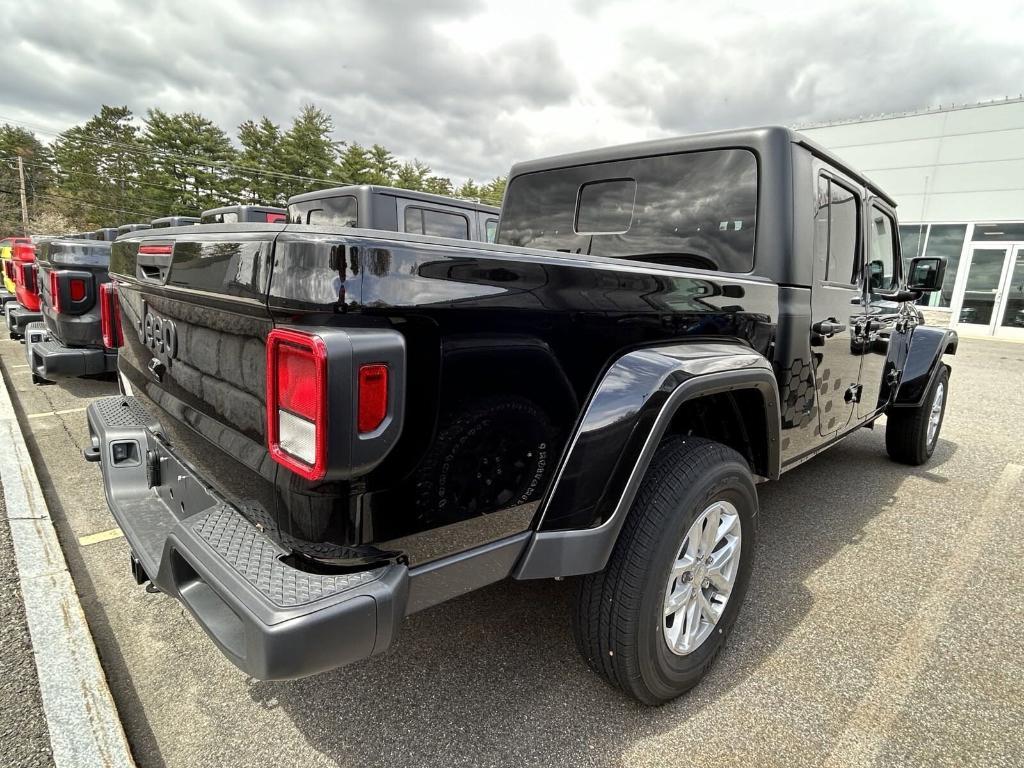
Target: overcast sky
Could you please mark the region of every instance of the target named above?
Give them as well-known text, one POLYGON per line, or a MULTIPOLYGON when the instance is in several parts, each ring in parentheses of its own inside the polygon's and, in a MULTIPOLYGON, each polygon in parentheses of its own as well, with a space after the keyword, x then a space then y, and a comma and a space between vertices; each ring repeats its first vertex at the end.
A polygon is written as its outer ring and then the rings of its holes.
POLYGON ((743 7, 722 2, 499 0, 288 2, 259 0, 176 3, 139 0, 0 0, 0 31, 4 52, 0 73, 0 122, 13 119, 54 133, 91 116, 103 104, 126 105, 140 115, 148 108, 201 111, 233 135, 240 121, 265 114, 285 126, 301 105, 312 102, 333 114, 338 139, 383 144, 405 158, 418 157, 446 176, 486 179, 506 172, 511 162, 579 149, 713 129, 770 123, 799 124, 1019 95, 1024 85, 1024 4, 1019 2, 819 3, 812 6, 783 0, 752 2, 743 7))

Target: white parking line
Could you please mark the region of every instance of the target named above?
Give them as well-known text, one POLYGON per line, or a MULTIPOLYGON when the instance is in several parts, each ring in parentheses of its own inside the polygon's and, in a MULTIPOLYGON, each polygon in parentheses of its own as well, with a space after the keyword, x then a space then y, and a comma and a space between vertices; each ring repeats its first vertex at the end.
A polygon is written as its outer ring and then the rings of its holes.
POLYGON ((13 369, 21 369, 30 368, 29 364, 16 364, 14 365, 7 366, 10 368, 13 369))
POLYGON ((75 408, 29 414, 25 417, 28 419, 36 419, 82 412, 86 411, 86 407, 78 407, 80 408, 75 408))
POLYGON ((873 765, 889 725, 902 712, 902 707, 928 660, 952 605, 951 596, 956 595, 958 583, 983 553, 984 547, 992 541, 1002 518, 1019 512, 1016 489, 1024 474, 1024 465, 1007 464, 981 504, 968 529, 959 537, 957 546, 939 577, 931 583, 928 594, 893 646, 893 651, 875 671, 875 682, 861 700, 824 763, 827 768, 842 768, 853 765, 873 765))
POLYGON ((38 679, 55 768, 78 768, 82 766, 104 766, 108 768, 130 768, 135 765, 59 542, 5 383, 0 383, 0 476, 38 679))
POLYGON ((79 538, 79 545, 86 546, 123 537, 124 534, 120 528, 115 528, 87 535, 79 538))

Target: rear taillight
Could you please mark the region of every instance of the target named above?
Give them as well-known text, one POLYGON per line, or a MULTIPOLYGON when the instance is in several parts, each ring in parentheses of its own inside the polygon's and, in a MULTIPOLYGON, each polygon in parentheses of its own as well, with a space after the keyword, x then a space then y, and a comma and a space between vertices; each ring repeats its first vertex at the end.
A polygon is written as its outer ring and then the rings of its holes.
POLYGON ((284 222, 287 218, 286 214, 278 213, 266 213, 266 222, 271 223, 284 222))
POLYGON ((101 325, 103 342, 105 347, 111 349, 120 348, 123 344, 123 338, 120 315, 119 298, 116 283, 110 282, 100 285, 100 303, 101 325))
POLYGON ((85 299, 87 289, 85 280, 78 278, 73 278, 69 280, 69 295, 72 302, 79 302, 85 299))
POLYGON ((49 273, 49 285, 51 306, 54 312, 61 313, 60 286, 60 280, 58 272, 52 269, 49 273))
POLYGON ((327 357, 324 342, 319 337, 283 329, 274 329, 267 337, 267 426, 269 451, 277 462, 309 480, 320 480, 326 473, 327 387, 327 357))
POLYGON ((362 434, 373 432, 379 428, 387 415, 388 401, 388 367, 383 364, 368 364, 360 367, 358 382, 358 431, 362 434))

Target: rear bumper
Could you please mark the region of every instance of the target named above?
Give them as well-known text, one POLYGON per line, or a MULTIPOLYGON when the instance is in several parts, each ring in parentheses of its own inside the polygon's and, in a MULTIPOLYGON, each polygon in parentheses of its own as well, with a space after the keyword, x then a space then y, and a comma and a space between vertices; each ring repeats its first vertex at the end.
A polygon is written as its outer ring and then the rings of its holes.
POLYGON ((29 363, 34 374, 46 379, 51 380, 114 372, 117 370, 117 351, 97 348, 77 348, 67 347, 51 337, 40 341, 27 341, 29 363))
POLYGON ((15 302, 7 304, 4 308, 5 317, 8 330, 12 338, 19 338, 24 336, 26 327, 29 323, 42 322, 42 316, 41 312, 28 310, 15 302))
POLYGON ((287 553, 235 508, 218 497, 153 434, 158 428, 134 397, 112 397, 91 404, 87 410, 91 444, 84 457, 100 463, 107 502, 142 569, 159 589, 182 602, 225 655, 247 674, 260 679, 293 679, 318 673, 380 653, 391 644, 406 607, 409 579, 407 567, 393 564, 355 573, 322 575, 295 569, 281 559, 287 553))

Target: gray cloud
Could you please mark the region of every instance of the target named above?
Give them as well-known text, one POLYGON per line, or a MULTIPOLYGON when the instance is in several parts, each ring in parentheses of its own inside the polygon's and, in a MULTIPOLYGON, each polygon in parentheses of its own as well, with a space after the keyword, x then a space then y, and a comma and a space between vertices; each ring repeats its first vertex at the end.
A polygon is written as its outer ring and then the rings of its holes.
MULTIPOLYGON (((634 64, 609 76, 602 84, 611 101, 623 110, 646 113, 663 130, 676 133, 769 123, 801 124, 924 108, 953 102, 966 103, 1018 93, 1024 80, 1024 49, 1018 41, 988 39, 978 32, 992 20, 973 27, 963 14, 955 23, 930 11, 928 5, 911 6, 888 3, 844 7, 836 14, 786 17, 671 34, 662 30, 634 29, 624 35, 625 57, 634 64), (657 78, 645 78, 644 72, 658 72, 657 78)), ((1018 19, 1002 18, 998 25, 1019 28, 1024 20, 1018 12, 1018 19)))
POLYGON ((303 104, 312 102, 333 114, 338 139, 382 143, 406 158, 418 157, 446 175, 484 179, 505 171, 513 161, 570 149, 688 131, 773 122, 808 122, 1015 94, 1024 80, 1024 46, 997 31, 1022 26, 1020 16, 997 20, 981 12, 946 17, 921 7, 862 4, 808 13, 778 9, 761 19, 723 14, 692 21, 684 11, 647 10, 638 2, 605 0, 523 17, 519 36, 494 35, 496 42, 456 40, 451 26, 474 19, 488 23, 493 10, 471 0, 423 3, 309 0, 301 4, 233 0, 197 5, 107 0, 86 4, 57 0, 43 4, 0 0, 0 35, 6 42, 0 115, 57 131, 91 116, 101 103, 129 105, 138 115, 150 108, 201 111, 232 134, 243 120, 264 115, 285 126, 303 104), (572 55, 572 44, 596 47, 603 70, 595 76, 594 61, 572 55))

